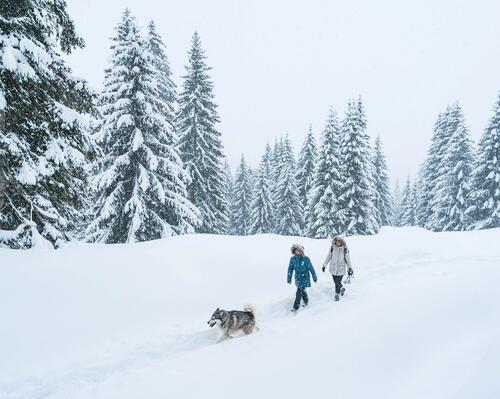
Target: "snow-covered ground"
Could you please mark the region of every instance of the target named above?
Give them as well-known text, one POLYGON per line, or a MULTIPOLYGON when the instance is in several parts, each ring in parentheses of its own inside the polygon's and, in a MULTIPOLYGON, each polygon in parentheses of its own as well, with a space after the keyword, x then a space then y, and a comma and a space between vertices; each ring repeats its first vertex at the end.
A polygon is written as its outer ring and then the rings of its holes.
POLYGON ((294 398, 305 397, 409 399, 413 398, 500 399, 500 229, 461 233, 432 233, 417 228, 385 229, 375 237, 350 237, 351 256, 356 276, 341 302, 333 302, 331 276, 319 270, 329 246, 327 241, 266 235, 249 237, 185 236, 134 245, 72 245, 56 251, 22 251, 0 250, 0 398, 44 398, 57 399, 244 398, 294 398), (319 274, 319 283, 309 290, 311 306, 294 315, 289 312, 295 291, 285 281, 291 243, 302 242, 319 274), (256 305, 259 333, 215 344, 220 334, 206 323, 215 308, 240 309, 246 302, 256 305))

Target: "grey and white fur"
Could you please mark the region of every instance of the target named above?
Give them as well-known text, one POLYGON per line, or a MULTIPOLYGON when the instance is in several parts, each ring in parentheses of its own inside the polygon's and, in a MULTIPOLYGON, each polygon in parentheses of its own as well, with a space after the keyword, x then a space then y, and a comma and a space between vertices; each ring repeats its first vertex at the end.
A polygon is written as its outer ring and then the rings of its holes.
POLYGON ((245 305, 243 311, 232 310, 230 311, 222 310, 218 308, 214 311, 211 318, 207 323, 212 327, 217 325, 222 329, 225 338, 233 338, 232 334, 238 331, 243 331, 247 335, 252 333, 256 329, 257 329, 255 321, 254 308, 250 305, 245 305))

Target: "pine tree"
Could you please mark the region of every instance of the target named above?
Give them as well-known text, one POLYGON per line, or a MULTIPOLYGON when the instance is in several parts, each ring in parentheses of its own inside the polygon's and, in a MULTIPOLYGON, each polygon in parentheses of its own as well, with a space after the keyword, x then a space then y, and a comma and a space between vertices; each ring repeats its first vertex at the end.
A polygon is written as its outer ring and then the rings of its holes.
POLYGON ((250 169, 246 163, 244 156, 242 155, 241 160, 235 175, 233 196, 232 213, 234 219, 233 232, 236 235, 244 236, 250 234, 251 221, 250 208, 252 200, 252 192, 253 188, 252 183, 252 178, 250 169))
POLYGON ((279 168, 279 174, 276 186, 275 208, 276 210, 276 230, 277 234, 286 235, 301 235, 300 227, 302 223, 302 213, 297 184, 295 179, 296 171, 295 162, 291 143, 287 135, 281 146, 281 155, 282 163, 279 168))
POLYGON ((383 152, 380 136, 377 136, 372 158, 374 182, 374 200, 373 200, 376 211, 378 225, 383 226, 387 226, 394 225, 394 207, 389 188, 389 184, 388 171, 385 156, 383 152))
POLYGON ((272 154, 271 147, 267 144, 257 172, 254 188, 253 199, 251 206, 251 234, 255 234, 272 233, 274 230, 274 205, 272 200, 271 179, 271 158, 272 154))
POLYGON ((471 227, 477 229, 482 229, 500 227, 500 91, 497 100, 493 110, 493 115, 479 142, 477 160, 472 175, 471 192, 469 198, 470 205, 467 211, 467 215, 472 219, 471 227))
POLYGON ((435 230, 445 231, 450 230, 466 230, 469 224, 465 212, 468 207, 467 200, 470 184, 469 182, 473 164, 473 156, 472 143, 468 129, 467 129, 462 111, 458 104, 455 104, 452 109, 448 126, 454 130, 445 149, 443 157, 440 163, 439 175, 436 180, 433 197, 431 201, 433 214, 432 225, 435 230))
MULTIPOLYGON (((283 163, 282 155, 283 149, 283 138, 281 137, 275 139, 275 141, 272 152, 270 164, 271 170, 271 176, 273 183, 278 181, 283 163)), ((277 195, 277 186, 275 183, 272 188, 272 193, 274 203, 277 195)))
POLYGON ((147 36, 147 45, 152 57, 152 64, 157 74, 155 82, 157 84, 159 93, 158 94, 161 101, 157 103, 160 112, 164 117, 170 126, 169 128, 175 130, 175 114, 176 90, 175 84, 172 80, 172 74, 169 61, 166 55, 165 46, 160 36, 157 32, 155 23, 151 20, 148 25, 147 36))
POLYGON ((87 229, 87 239, 92 242, 117 243, 144 241, 177 234, 190 233, 198 222, 198 211, 187 199, 186 184, 190 177, 183 171, 180 157, 174 144, 177 140, 168 115, 163 113, 168 107, 162 83, 159 79, 162 72, 155 68, 157 59, 149 50, 129 10, 125 10, 116 30, 116 35, 113 39, 111 66, 105 73, 104 89, 101 95, 100 108, 103 119, 95 140, 103 147, 104 156, 100 163, 101 171, 95 178, 99 192, 94 220, 87 229))
POLYGON ((454 130, 448 126, 450 119, 451 107, 448 106, 445 112, 438 115, 434 128, 433 136, 431 142, 423 167, 421 185, 421 193, 422 191, 421 201, 418 205, 417 213, 419 220, 424 222, 423 227, 429 229, 433 229, 433 204, 435 200, 435 188, 437 180, 440 175, 440 166, 449 140, 454 130))
POLYGON ((401 215, 400 226, 416 226, 416 196, 415 185, 411 183, 410 177, 408 178, 404 189, 402 194, 401 207, 401 215))
POLYGON ((401 226, 402 210, 402 199, 403 201, 401 189, 398 181, 397 180, 394 186, 393 195, 392 195, 394 206, 394 226, 401 226))
POLYGON ((73 22, 67 13, 65 1, 34 0, 30 1, 2 1, 0 8, 0 232, 0 245, 7 245, 13 248, 27 248, 39 244, 51 245, 46 241, 57 245, 57 240, 71 240, 75 229, 82 216, 87 180, 85 168, 91 149, 87 131, 90 114, 94 114, 93 95, 84 81, 74 77, 61 56, 84 46, 83 40, 76 34, 73 22))
POLYGON ((376 211, 372 201, 371 166, 369 150, 369 138, 365 131, 366 127, 366 119, 361 99, 356 102, 351 101, 342 124, 342 145, 341 149, 342 183, 338 200, 339 213, 342 223, 342 232, 349 234, 376 234, 379 228, 375 215, 376 211))
POLYGON ((195 32, 192 41, 192 46, 189 52, 189 59, 179 99, 179 110, 177 116, 177 124, 180 137, 180 143, 181 155, 191 180, 188 186, 189 199, 201 210, 202 222, 198 230, 199 232, 221 234, 225 232, 228 223, 227 216, 228 212, 224 194, 223 149, 221 141, 221 134, 216 128, 219 118, 213 92, 213 82, 207 73, 212 69, 207 66, 205 53, 201 46, 199 35, 195 32))
POLYGON ((229 235, 234 233, 232 228, 235 224, 233 213, 232 213, 234 197, 234 180, 227 158, 225 158, 224 163, 223 169, 224 173, 224 195, 225 201, 227 205, 227 212, 226 214, 227 222, 224 233, 229 235))
POLYGON ((430 200, 430 196, 428 191, 424 191, 429 188, 426 186, 425 173, 426 161, 424 161, 419 168, 417 174, 415 178, 415 184, 418 188, 418 195, 416 208, 415 212, 416 218, 416 225, 421 227, 425 227, 428 221, 427 210, 428 203, 425 202, 430 200))
MULTIPOLYGON (((299 158, 297 166, 297 174, 296 179, 299 191, 299 196, 304 214, 305 212, 304 222, 309 219, 307 212, 308 207, 307 205, 308 201, 307 200, 309 194, 313 187, 314 175, 314 171, 316 162, 317 150, 315 141, 311 126, 310 126, 299 155, 299 158)), ((302 230, 305 231, 305 226, 301 226, 302 230)))
POLYGON ((307 217, 308 236, 315 238, 325 238, 339 233, 341 228, 341 222, 338 216, 337 198, 340 194, 341 182, 340 147, 341 143, 340 128, 336 114, 331 108, 329 114, 325 128, 322 134, 320 146, 318 152, 317 164, 314 173, 313 186, 308 197, 308 202, 306 215, 307 217))
POLYGON ((314 171, 316 160, 317 151, 315 139, 312 131, 312 127, 310 126, 299 155, 299 158, 297 166, 297 174, 296 178, 299 191, 299 196, 303 209, 305 209, 307 205, 307 196, 312 188, 314 176, 314 171))

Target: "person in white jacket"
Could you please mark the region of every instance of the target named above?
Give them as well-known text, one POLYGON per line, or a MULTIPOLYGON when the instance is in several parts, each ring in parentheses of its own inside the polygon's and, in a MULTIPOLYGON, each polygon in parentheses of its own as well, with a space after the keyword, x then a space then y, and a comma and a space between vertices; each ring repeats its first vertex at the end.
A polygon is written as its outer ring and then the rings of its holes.
POLYGON ((351 264, 349 252, 345 240, 339 236, 333 238, 331 247, 325 260, 322 267, 322 271, 325 272, 326 266, 329 265, 329 271, 332 275, 335 286, 335 300, 338 301, 343 294, 344 296, 345 289, 342 284, 342 279, 347 272, 350 276, 354 273, 351 264))

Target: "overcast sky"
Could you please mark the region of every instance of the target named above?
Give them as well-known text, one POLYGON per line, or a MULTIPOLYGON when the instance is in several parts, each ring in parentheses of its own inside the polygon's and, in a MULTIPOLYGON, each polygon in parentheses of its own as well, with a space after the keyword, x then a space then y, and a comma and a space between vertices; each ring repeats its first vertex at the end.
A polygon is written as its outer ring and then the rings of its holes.
POLYGON ((288 133, 298 151, 310 123, 318 139, 331 105, 342 116, 349 98, 363 95, 368 119, 368 132, 373 137, 379 134, 383 141, 392 179, 403 179, 415 173, 426 152, 437 113, 457 99, 462 105, 474 139, 479 137, 487 122, 500 85, 500 0, 460 1, 455 0, 415 1, 294 1, 168 0, 67 0, 70 14, 75 21, 78 32, 86 40, 86 48, 69 56, 70 65, 78 76, 85 77, 97 90, 102 86, 103 74, 109 55, 110 38, 124 8, 129 6, 143 27, 153 18, 167 47, 167 52, 178 86, 183 73, 192 34, 198 30, 211 66, 225 149, 232 166, 236 166, 242 151, 253 166, 257 165, 267 141, 273 143, 274 137, 288 133))

